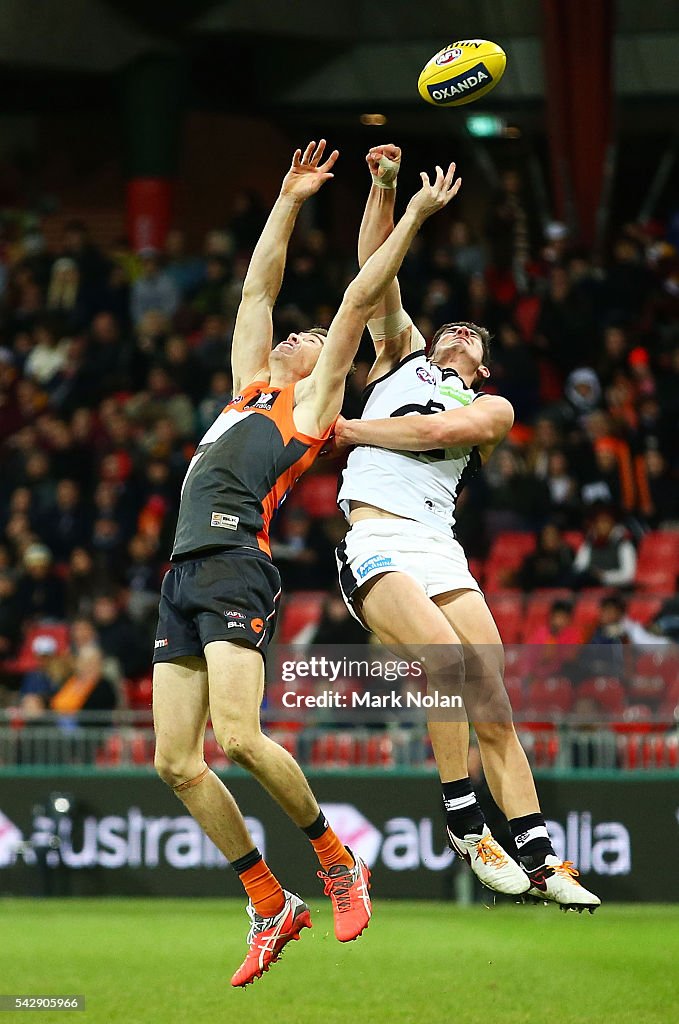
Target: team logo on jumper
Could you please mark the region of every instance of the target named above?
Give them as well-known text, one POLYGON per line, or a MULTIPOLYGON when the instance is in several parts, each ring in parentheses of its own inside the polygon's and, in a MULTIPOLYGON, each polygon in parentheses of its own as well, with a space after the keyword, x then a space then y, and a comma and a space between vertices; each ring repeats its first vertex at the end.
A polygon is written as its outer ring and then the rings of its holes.
POLYGON ((225 617, 236 619, 245 620, 246 616, 245 614, 237 610, 228 610, 224 612, 225 617))
POLYGON ((357 569, 358 576, 362 579, 371 572, 376 569, 387 567, 392 565, 393 561, 390 556, 380 555, 373 555, 361 564, 357 569))
POLYGON ((264 628, 264 621, 260 618, 253 618, 250 623, 250 625, 253 631, 258 634, 261 633, 264 628))
POLYGON ((166 648, 169 644, 169 639, 165 638, 155 640, 154 649, 166 648))
POLYGON ((440 102, 455 99, 466 94, 472 94, 485 87, 492 81, 492 77, 486 66, 481 62, 462 74, 443 82, 426 86, 434 102, 440 102))
POLYGON ((439 55, 435 61, 436 65, 441 66, 445 66, 459 59, 463 52, 461 48, 457 47, 452 47, 452 48, 439 55))
POLYGON ((235 531, 237 529, 240 517, 213 511, 211 514, 211 526, 235 531))
POLYGON ((432 385, 436 383, 435 378, 430 374, 428 370, 423 367, 418 367, 416 371, 417 377, 422 381, 432 385))
POLYGON ((270 393, 264 392, 260 392, 252 398, 253 399, 244 406, 244 409, 256 409, 262 411, 270 411, 274 403, 279 396, 280 392, 270 393))

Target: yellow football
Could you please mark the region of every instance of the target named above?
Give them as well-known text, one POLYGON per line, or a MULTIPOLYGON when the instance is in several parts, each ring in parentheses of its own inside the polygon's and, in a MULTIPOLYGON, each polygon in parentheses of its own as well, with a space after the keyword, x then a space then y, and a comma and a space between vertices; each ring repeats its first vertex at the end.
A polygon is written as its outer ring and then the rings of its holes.
POLYGON ((491 41, 476 39, 454 41, 439 51, 424 67, 419 77, 418 88, 420 95, 427 102, 438 107, 459 106, 475 101, 493 89, 503 75, 506 64, 506 55, 499 45, 491 41))

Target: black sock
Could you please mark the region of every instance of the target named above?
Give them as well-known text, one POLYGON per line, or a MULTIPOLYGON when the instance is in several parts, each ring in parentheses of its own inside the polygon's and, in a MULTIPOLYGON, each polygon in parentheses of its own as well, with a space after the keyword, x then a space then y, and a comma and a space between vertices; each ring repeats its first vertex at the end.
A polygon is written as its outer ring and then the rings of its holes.
POLYGON ((240 875, 247 870, 254 866, 263 859, 260 851, 255 847, 252 851, 230 863, 232 868, 240 875))
POLYGON ((471 780, 467 778, 441 784, 443 800, 446 811, 447 824, 451 832, 460 839, 468 834, 481 834, 485 824, 485 819, 483 813, 474 793, 471 780))
POLYGON ((546 856, 555 854, 546 826, 544 817, 541 813, 537 812, 508 820, 509 826, 521 861, 526 862, 527 866, 534 867, 542 865, 546 856))
POLYGON ((329 824, 325 816, 321 810, 316 820, 309 826, 302 828, 302 830, 310 840, 315 840, 320 838, 327 831, 329 824))

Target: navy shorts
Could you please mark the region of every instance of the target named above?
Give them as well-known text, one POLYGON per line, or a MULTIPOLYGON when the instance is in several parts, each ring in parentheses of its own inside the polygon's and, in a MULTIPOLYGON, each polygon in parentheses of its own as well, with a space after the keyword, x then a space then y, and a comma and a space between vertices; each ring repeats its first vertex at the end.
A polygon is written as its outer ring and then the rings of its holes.
POLYGON ((254 550, 238 549, 207 554, 202 557, 183 559, 173 564, 163 579, 153 659, 154 664, 188 656, 202 657, 205 644, 218 640, 243 642, 265 653, 275 629, 277 611, 281 588, 279 572, 268 557, 254 550))

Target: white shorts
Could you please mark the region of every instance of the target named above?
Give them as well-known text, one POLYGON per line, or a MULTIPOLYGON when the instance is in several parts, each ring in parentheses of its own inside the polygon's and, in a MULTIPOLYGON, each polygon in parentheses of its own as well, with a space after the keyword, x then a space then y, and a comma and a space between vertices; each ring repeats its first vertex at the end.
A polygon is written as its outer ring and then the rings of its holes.
POLYGON ((403 572, 418 582, 429 598, 451 591, 466 589, 482 592, 470 571, 463 549, 455 538, 411 520, 401 519, 366 519, 354 524, 336 550, 340 588, 346 604, 354 618, 362 621, 352 605, 359 588, 372 579, 387 572, 403 572))

